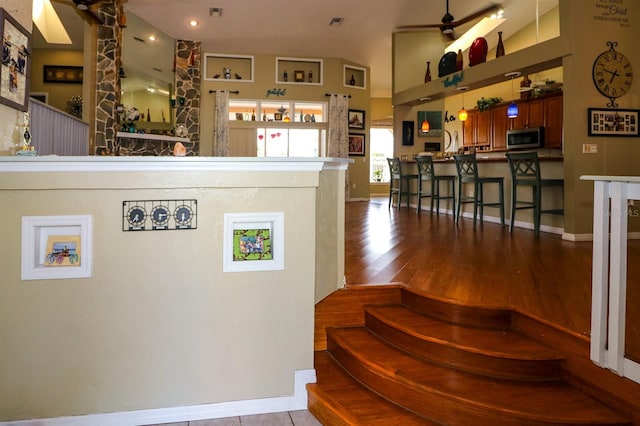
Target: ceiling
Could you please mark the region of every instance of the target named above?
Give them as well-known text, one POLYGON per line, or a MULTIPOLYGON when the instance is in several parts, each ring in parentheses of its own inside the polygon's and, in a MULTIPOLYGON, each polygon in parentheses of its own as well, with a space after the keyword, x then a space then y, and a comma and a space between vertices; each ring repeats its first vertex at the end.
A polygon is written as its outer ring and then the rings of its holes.
MULTIPOLYGON (((138 16, 169 36, 178 39, 202 41, 204 52, 248 54, 267 54, 308 57, 339 57, 370 68, 371 97, 391 97, 392 34, 397 26, 420 24, 439 24, 446 11, 446 0, 304 0, 296 2, 288 0, 129 0, 124 4, 127 12, 138 16), (336 17, 343 18, 342 24, 330 27, 329 22, 336 17), (210 16, 210 8, 221 8, 221 16, 210 16), (201 24, 193 29, 187 24, 193 18, 201 24)), ((507 19, 499 28, 506 38, 536 18, 536 8, 540 16, 557 5, 559 0, 449 0, 449 11, 457 20, 494 4, 501 4, 507 19)), ((54 7, 62 15, 76 48, 82 49, 82 21, 68 0, 53 0, 54 7)), ((44 43, 36 29, 34 33, 34 47, 41 47, 44 43)), ((472 25, 456 27, 456 33, 462 33, 472 25)), ((125 32, 135 36, 136 28, 128 26, 125 32)))

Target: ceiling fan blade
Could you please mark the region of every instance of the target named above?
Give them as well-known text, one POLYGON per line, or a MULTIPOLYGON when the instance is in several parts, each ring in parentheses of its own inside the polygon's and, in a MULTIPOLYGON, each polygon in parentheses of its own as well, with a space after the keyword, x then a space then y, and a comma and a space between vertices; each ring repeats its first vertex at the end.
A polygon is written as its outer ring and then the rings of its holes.
POLYGON ((409 25, 399 26, 394 29, 394 31, 415 30, 423 30, 437 28, 439 29, 442 25, 443 24, 417 24, 415 25, 409 25))
POLYGON ((497 4, 494 4, 490 6, 477 12, 471 14, 457 21, 453 21, 450 25, 454 27, 461 25, 485 16, 495 11, 500 10, 501 6, 497 4))

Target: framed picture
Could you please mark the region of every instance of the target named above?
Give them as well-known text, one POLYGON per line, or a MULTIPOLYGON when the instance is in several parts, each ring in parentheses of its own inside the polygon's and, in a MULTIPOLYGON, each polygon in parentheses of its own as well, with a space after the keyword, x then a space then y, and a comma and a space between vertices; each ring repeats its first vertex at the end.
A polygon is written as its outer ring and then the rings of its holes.
POLYGON ((83 67, 79 66, 65 66, 43 65, 43 81, 46 83, 63 83, 82 84, 83 80, 83 67))
POLYGON ((349 134, 349 139, 348 156, 365 156, 365 134, 349 134))
POLYGON ((403 121, 402 124, 403 133, 402 134, 402 145, 407 146, 414 146, 414 121, 403 121))
POLYGON ((284 213, 280 212, 273 213, 232 213, 224 214, 223 268, 224 272, 284 270, 284 213))
POLYGON ((420 136, 433 137, 441 137, 443 132, 443 124, 442 111, 418 111, 417 115, 418 117, 418 133, 420 136), (422 123, 426 121, 429 123, 429 130, 425 132, 422 129, 422 123))
POLYGON ((31 42, 30 33, 25 30, 5 9, 0 8, 0 33, 2 34, 3 48, 2 59, 0 71, 0 103, 10 106, 21 111, 27 111, 28 107, 30 70, 30 62, 31 42))
POLYGON ((628 137, 638 137, 640 134, 638 126, 639 110, 619 109, 606 109, 588 108, 588 136, 605 136, 628 137))
POLYGON ((294 81, 297 82, 304 82, 305 78, 305 74, 304 71, 296 70, 298 71, 294 71, 294 81))
POLYGON ((365 111, 361 110, 356 110, 348 109, 348 127, 353 129, 357 129, 364 130, 365 128, 365 111))
POLYGON ((277 113, 279 112, 275 113, 274 114, 274 121, 282 121, 283 116, 282 113, 277 113))

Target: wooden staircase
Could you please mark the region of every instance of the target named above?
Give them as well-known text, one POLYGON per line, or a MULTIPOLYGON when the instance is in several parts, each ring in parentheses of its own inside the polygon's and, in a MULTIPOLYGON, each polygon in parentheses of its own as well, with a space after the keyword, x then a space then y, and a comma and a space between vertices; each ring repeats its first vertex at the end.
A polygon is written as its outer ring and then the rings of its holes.
POLYGON ((595 392, 591 393, 574 385, 567 374, 563 353, 522 332, 510 309, 471 306, 421 295, 400 286, 352 291, 351 295, 321 302, 316 310, 316 352, 315 363, 317 383, 308 385, 309 409, 324 425, 619 425, 635 425, 633 417, 623 409, 614 409, 594 397, 595 392), (353 298, 350 305, 344 300, 353 298))

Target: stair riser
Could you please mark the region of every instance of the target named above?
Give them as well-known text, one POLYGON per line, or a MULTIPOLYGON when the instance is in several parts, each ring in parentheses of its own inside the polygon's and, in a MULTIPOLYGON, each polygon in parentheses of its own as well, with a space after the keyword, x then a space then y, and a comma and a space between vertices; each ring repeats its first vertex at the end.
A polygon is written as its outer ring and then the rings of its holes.
POLYGON ((348 413, 341 409, 336 408, 333 402, 315 385, 307 385, 308 401, 307 405, 309 410, 323 425, 344 426, 357 425, 358 423, 354 421, 348 421, 348 413))
POLYGON ((511 326, 511 311, 504 309, 496 309, 454 304, 449 302, 428 297, 414 293, 407 289, 403 289, 402 294, 402 303, 412 309, 423 313, 433 318, 456 324, 482 328, 509 330, 511 326))
POLYGON ((450 396, 422 389, 404 380, 400 377, 391 377, 380 372, 369 368, 363 361, 338 344, 329 333, 328 340, 328 350, 339 364, 358 380, 374 392, 402 407, 417 414, 441 423, 459 426, 476 426, 480 425, 505 426, 514 426, 545 425, 545 422, 519 418, 513 418, 509 411, 497 412, 493 409, 467 405, 464 401, 454 400, 450 396))
POLYGON ((523 360, 499 358, 486 354, 468 351, 463 348, 455 347, 446 344, 446 342, 425 340, 406 333, 388 324, 371 314, 365 312, 365 323, 367 328, 387 342, 415 356, 443 365, 474 373, 492 377, 525 380, 555 380, 559 378, 560 365, 557 360, 523 360))

